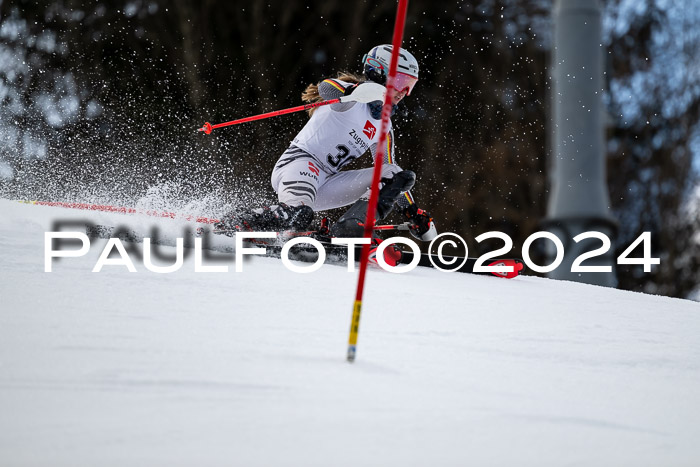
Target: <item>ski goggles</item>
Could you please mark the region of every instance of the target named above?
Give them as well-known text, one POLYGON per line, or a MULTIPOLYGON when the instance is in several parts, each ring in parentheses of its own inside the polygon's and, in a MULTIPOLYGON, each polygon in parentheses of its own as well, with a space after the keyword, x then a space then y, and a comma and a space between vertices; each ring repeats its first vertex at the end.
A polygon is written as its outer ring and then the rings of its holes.
POLYGON ((412 90, 417 82, 419 78, 398 71, 394 78, 393 85, 394 89, 398 92, 407 91, 407 95, 410 95, 412 90))

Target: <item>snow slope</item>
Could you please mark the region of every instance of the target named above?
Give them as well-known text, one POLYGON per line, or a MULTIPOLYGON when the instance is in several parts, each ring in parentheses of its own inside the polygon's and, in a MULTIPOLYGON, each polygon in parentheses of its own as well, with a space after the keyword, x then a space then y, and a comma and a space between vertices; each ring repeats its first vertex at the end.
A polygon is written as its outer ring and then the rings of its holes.
POLYGON ((700 308, 693 302, 531 277, 508 280, 418 269, 403 275, 369 271, 356 364, 344 362, 356 276, 340 266, 326 265, 313 274, 291 273, 277 259, 257 258, 245 263, 243 272, 214 273, 195 273, 191 254, 180 271, 165 275, 149 272, 137 261, 137 274, 118 266, 106 266, 100 274, 91 272, 106 240, 95 241, 87 256, 55 261, 52 273, 44 273, 43 236, 55 219, 75 218, 142 226, 156 222, 166 230, 181 227, 174 221, 33 206, 0 199, 0 466, 120 466, 419 465, 576 465, 683 466, 700 465, 700 308))

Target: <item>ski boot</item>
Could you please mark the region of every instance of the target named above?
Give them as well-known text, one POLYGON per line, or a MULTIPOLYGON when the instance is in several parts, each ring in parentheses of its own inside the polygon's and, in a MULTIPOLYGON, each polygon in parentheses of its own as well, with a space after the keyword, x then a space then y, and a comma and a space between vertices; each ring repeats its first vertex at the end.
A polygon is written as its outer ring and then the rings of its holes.
POLYGON ((232 236, 236 231, 274 231, 278 232, 286 230, 303 230, 307 228, 313 220, 314 214, 313 210, 308 206, 289 206, 281 202, 280 204, 253 209, 249 209, 239 213, 233 212, 223 217, 220 222, 214 224, 215 232, 222 233, 232 236))

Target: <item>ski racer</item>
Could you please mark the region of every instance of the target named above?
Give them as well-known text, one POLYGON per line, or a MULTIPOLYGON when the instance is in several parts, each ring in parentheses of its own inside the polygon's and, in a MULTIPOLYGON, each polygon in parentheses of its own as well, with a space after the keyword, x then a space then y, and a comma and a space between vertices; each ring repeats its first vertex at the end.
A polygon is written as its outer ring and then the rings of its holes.
MULTIPOLYGON (((380 124, 384 92, 368 104, 353 101, 338 103, 309 110, 310 119, 276 163, 271 176, 271 183, 278 196, 279 204, 228 214, 216 227, 220 229, 265 231, 304 230, 310 225, 316 212, 354 204, 331 228, 330 235, 340 237, 362 237, 374 167, 342 171, 344 166, 367 153, 375 156, 378 150, 380 124)), ((381 220, 387 217, 396 204, 406 219, 416 226, 410 232, 419 240, 430 241, 438 234, 430 214, 418 207, 409 191, 415 183, 415 173, 403 170, 395 163, 393 130, 390 122, 381 174, 382 182, 378 200, 376 219, 381 220)), ((347 96, 368 80, 385 86, 391 59, 392 45, 381 45, 373 48, 363 58, 363 76, 340 72, 337 78, 324 80, 316 85, 309 85, 301 96, 305 102, 317 102, 347 96)), ((418 62, 409 52, 401 47, 394 85, 396 91, 393 98, 392 117, 398 103, 412 91, 418 79, 418 62)))

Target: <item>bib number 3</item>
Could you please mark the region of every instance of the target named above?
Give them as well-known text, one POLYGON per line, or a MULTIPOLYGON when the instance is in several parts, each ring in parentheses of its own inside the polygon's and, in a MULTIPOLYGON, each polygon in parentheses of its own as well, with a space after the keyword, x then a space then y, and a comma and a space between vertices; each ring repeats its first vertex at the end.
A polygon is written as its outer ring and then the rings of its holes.
POLYGON ((337 155, 328 154, 327 159, 328 163, 333 167, 337 169, 349 162, 353 158, 347 159, 350 151, 345 145, 340 144, 335 147, 338 151, 337 155))

